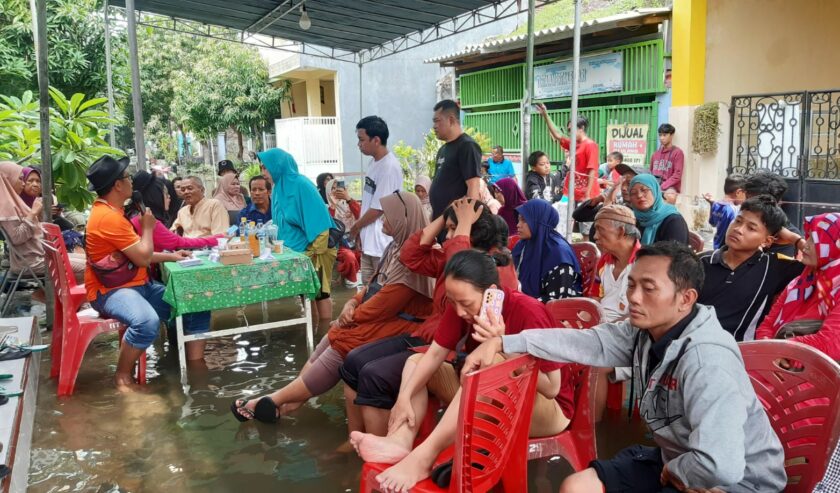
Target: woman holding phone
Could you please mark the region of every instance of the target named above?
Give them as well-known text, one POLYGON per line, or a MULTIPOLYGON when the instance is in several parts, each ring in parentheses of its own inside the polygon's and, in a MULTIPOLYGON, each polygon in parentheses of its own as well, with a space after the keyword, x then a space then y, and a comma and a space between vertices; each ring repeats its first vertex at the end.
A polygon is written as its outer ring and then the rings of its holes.
MULTIPOLYGON (((456 349, 458 341, 466 336, 466 351, 470 352, 484 340, 503 334, 515 334, 527 329, 566 330, 550 328, 556 325, 544 305, 532 298, 519 292, 503 289, 504 297, 500 318, 496 317, 492 309, 483 309, 487 294, 499 291, 499 276, 493 260, 488 254, 472 250, 465 250, 454 255, 447 264, 445 270, 447 296, 450 301, 430 348, 424 353, 409 358, 397 402, 391 411, 387 437, 359 432, 351 432, 351 442, 364 461, 395 464, 376 478, 386 491, 408 491, 418 482, 429 476, 434 461, 440 452, 452 444, 457 430, 460 398, 459 368, 447 361, 447 355, 456 349), (427 408, 428 391, 449 404, 442 418, 431 434, 416 449, 412 447, 427 408)), ((541 360, 534 407, 529 435, 533 437, 550 436, 563 431, 567 426, 574 410, 573 387, 569 380, 561 381, 561 368, 566 365, 541 360)))

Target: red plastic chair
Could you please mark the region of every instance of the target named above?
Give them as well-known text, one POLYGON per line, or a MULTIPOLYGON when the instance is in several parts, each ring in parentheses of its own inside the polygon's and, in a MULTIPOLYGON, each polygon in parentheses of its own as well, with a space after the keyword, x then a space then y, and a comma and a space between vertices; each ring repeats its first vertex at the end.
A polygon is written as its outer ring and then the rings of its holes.
MULTIPOLYGON (((83 357, 90 343, 97 335, 107 332, 118 332, 121 340, 127 328, 116 320, 90 317, 77 315, 78 308, 86 300, 86 291, 84 285, 77 285, 74 277, 67 274, 73 270, 58 225, 43 223, 45 256, 55 293, 55 302, 53 332, 51 351, 52 359, 50 377, 59 379, 57 395, 61 396, 72 395, 83 357)), ((140 384, 146 384, 146 356, 144 352, 138 363, 137 379, 140 384)))
MULTIPOLYGON (((575 415, 566 430, 554 436, 530 439, 528 460, 559 455, 565 458, 576 471, 584 470, 596 456, 594 410, 597 375, 591 371, 591 367, 580 365, 569 365, 574 379, 575 397, 575 415)), ((587 298, 569 298, 549 301, 546 306, 558 325, 567 328, 584 329, 599 324, 603 316, 599 303, 587 298)))
MULTIPOLYGON (((439 455, 436 465, 453 456, 452 476, 448 492, 486 492, 501 481, 505 491, 515 492, 527 491, 527 440, 535 394, 537 371, 536 360, 528 355, 523 355, 467 375, 462 389, 458 421, 454 447, 439 455)), ((376 491, 379 485, 375 477, 390 466, 385 464, 364 463, 360 485, 360 493, 376 491)), ((428 479, 417 484, 411 491, 418 492, 446 492, 428 479)))
POLYGON ((594 243, 588 242, 580 242, 571 244, 580 265, 582 280, 582 288, 584 294, 588 293, 591 286, 595 278, 597 265, 600 259, 600 251, 594 243))
POLYGON ((512 251, 513 249, 520 240, 520 236, 518 235, 510 235, 508 241, 508 249, 512 251))
POLYGON ((840 366, 823 353, 809 346, 797 342, 776 340, 763 340, 739 343, 740 348, 748 374, 758 397, 765 409, 771 424, 783 445, 785 456, 785 468, 788 478, 787 493, 810 493, 823 476, 840 435, 840 414, 836 411, 840 400, 840 366), (778 361, 782 358, 800 363, 799 367, 788 370, 779 366, 778 361))
POLYGON ((695 253, 700 253, 705 250, 705 242, 701 235, 693 231, 689 231, 689 245, 695 253))

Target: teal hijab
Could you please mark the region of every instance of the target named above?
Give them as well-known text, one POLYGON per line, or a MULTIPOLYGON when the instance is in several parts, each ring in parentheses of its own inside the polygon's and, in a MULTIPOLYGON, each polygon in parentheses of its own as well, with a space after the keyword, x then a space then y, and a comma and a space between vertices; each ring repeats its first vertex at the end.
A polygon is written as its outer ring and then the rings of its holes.
POLYGON ((272 191, 271 201, 273 222, 278 226, 278 238, 283 240, 286 247, 301 253, 321 234, 334 226, 332 219, 315 185, 306 177, 299 173, 297 164, 290 154, 278 148, 274 148, 258 153, 258 157, 269 173, 274 183, 272 191))
POLYGON ((653 243, 657 232, 662 222, 669 216, 675 214, 679 214, 678 210, 672 205, 664 201, 659 183, 655 176, 651 174, 639 174, 632 179, 630 183, 630 191, 637 183, 650 189, 653 194, 654 200, 652 207, 645 211, 641 211, 633 209, 635 216, 639 224, 643 229, 641 241, 642 245, 648 245, 653 243))

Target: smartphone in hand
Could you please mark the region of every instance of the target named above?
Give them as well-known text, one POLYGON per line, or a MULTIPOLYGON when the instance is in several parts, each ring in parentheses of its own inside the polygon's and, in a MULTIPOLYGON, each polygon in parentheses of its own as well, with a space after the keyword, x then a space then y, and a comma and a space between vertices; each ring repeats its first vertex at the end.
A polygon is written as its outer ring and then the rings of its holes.
POLYGON ((502 310, 504 298, 504 291, 491 288, 486 290, 484 294, 482 307, 479 315, 486 317, 488 312, 492 312, 495 316, 498 319, 502 317, 502 310))

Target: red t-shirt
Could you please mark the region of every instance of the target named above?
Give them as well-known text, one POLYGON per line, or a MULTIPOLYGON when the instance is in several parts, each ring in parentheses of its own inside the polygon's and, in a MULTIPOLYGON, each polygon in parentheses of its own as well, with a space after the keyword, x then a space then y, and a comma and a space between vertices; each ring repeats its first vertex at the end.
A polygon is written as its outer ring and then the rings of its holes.
MULTIPOLYGON (((599 158, 599 147, 594 141, 588 138, 585 138, 577 143, 576 148, 575 181, 575 202, 581 202, 599 194, 598 175, 598 169, 600 165, 599 158), (590 173, 593 169, 595 172, 595 178, 591 187, 587 192, 587 185, 590 173)), ((560 144, 563 149, 568 152, 570 148, 570 139, 564 137, 560 139, 560 144)), ((569 179, 568 173, 563 186, 564 195, 568 191, 569 179)))
MULTIPOLYGON (((544 304, 520 292, 504 289, 505 296, 502 311, 502 316, 505 322, 505 335, 512 335, 517 334, 527 329, 566 330, 552 328, 557 326, 544 304)), ((479 344, 472 336, 474 331, 473 326, 460 317, 452 305, 448 303, 434 336, 434 342, 447 349, 455 351, 459 342, 466 336, 464 352, 471 353, 479 344)), ((561 370, 561 387, 556 399, 565 416, 571 419, 574 412, 574 389, 569 372, 562 370, 568 364, 558 363, 539 359, 539 370, 546 373, 559 369, 561 370)))

